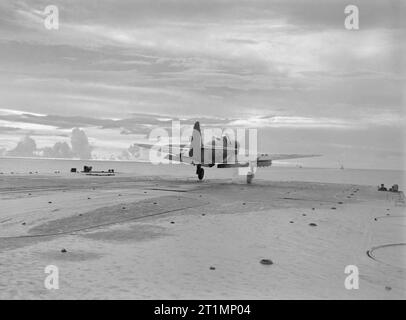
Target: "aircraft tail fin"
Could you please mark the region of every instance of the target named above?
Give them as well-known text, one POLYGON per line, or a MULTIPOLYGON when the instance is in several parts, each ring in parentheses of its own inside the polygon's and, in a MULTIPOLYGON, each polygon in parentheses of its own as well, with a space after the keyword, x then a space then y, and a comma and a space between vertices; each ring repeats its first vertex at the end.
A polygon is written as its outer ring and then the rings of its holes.
POLYGON ((200 128, 200 124, 198 121, 194 123, 193 132, 191 139, 191 146, 190 150, 189 155, 196 163, 200 163, 201 161, 202 138, 200 128))

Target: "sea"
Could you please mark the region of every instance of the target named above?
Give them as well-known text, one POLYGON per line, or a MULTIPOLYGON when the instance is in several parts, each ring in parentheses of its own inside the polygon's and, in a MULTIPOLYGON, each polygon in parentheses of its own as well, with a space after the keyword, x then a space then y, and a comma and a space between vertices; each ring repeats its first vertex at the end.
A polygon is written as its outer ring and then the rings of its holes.
MULTIPOLYGON (((31 174, 35 175, 48 174, 70 174, 71 168, 75 168, 79 171, 83 170, 83 166, 92 166, 92 170, 103 171, 113 168, 117 175, 124 174, 130 174, 136 176, 152 176, 169 177, 191 179, 197 179, 194 166, 182 164, 164 164, 156 165, 147 162, 94 160, 56 159, 26 158, 8 158, 0 158, 0 184, 1 182, 1 175, 24 175, 31 174)), ((398 184, 400 189, 404 190, 406 178, 404 170, 363 169, 294 167, 273 165, 272 167, 258 168, 254 179, 258 179, 272 181, 301 181, 335 183, 354 184, 376 186, 382 183, 389 187, 394 184, 398 184)), ((205 168, 205 178, 210 179, 237 179, 245 180, 245 176, 240 175, 238 169, 219 169, 215 167, 211 168, 205 168)))

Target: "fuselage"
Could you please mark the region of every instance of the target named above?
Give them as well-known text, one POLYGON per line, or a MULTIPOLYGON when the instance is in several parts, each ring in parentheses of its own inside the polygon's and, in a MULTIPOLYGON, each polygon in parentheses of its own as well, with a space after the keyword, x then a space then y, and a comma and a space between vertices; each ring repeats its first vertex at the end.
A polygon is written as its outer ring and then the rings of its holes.
MULTIPOLYGON (((221 137, 213 137, 210 142, 204 143, 200 149, 200 153, 196 154, 196 163, 198 163, 205 167, 211 167, 216 164, 220 164, 231 165, 240 163, 245 160, 246 162, 249 157, 249 155, 246 150, 241 150, 239 142, 225 135, 221 137)), ((255 158, 258 166, 271 166, 271 159, 267 159, 266 155, 261 155, 261 160, 255 158)))

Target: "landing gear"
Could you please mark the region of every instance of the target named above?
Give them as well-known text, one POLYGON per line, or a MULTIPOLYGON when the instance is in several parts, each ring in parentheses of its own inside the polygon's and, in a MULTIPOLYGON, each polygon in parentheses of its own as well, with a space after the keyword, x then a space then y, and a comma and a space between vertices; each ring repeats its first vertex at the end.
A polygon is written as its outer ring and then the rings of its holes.
POLYGON ((255 174, 256 170, 256 162, 250 161, 249 166, 249 168, 247 172, 247 184, 251 184, 253 179, 254 179, 255 174))
POLYGON ((254 173, 250 172, 248 172, 247 175, 247 184, 251 184, 252 181, 254 177, 254 173))
POLYGON ((204 169, 200 166, 202 165, 197 165, 196 174, 198 175, 198 179, 201 180, 204 178, 204 169))

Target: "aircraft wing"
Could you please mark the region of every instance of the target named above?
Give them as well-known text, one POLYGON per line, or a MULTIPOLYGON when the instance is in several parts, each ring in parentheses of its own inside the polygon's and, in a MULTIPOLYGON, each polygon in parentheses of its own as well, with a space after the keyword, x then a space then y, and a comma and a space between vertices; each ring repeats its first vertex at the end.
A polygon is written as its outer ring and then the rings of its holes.
MULTIPOLYGON (((226 151, 229 155, 227 161, 223 162, 215 163, 219 168, 238 167, 247 167, 251 161, 256 158, 258 166, 270 166, 274 160, 285 160, 301 158, 315 157, 322 156, 317 154, 281 154, 261 153, 249 156, 247 150, 244 155, 237 153, 235 148, 231 147, 224 148, 220 146, 214 146, 210 147, 206 146, 201 149, 203 152, 208 151, 221 150, 226 151)), ((158 144, 136 143, 137 146, 144 148, 150 149, 154 147, 159 147, 161 151, 166 154, 165 158, 170 160, 190 164, 197 162, 187 155, 190 148, 190 144, 158 144)))
POLYGON ((239 155, 237 157, 233 156, 232 158, 228 158, 225 163, 217 163, 217 168, 231 168, 248 167, 252 162, 256 160, 256 165, 259 167, 268 167, 272 165, 273 160, 284 160, 300 158, 313 157, 319 156, 321 155, 299 154, 259 154, 250 157, 249 156, 239 155))
POLYGON ((191 164, 193 163, 193 159, 185 154, 177 153, 179 154, 173 153, 168 153, 165 157, 165 159, 178 162, 187 164, 191 164))
POLYGON ((258 160, 284 160, 301 158, 316 157, 318 157, 322 155, 314 154, 258 154, 258 160))
POLYGON ((138 143, 133 144, 139 147, 150 149, 154 147, 158 147, 163 148, 161 147, 170 148, 174 148, 178 149, 187 150, 189 149, 188 144, 157 144, 139 143, 138 143))
POLYGON ((136 146, 143 148, 149 149, 156 148, 156 147, 165 155, 164 158, 168 160, 174 161, 187 164, 192 164, 193 162, 192 158, 188 156, 188 152, 190 148, 189 144, 157 144, 139 143, 135 143, 136 146))

